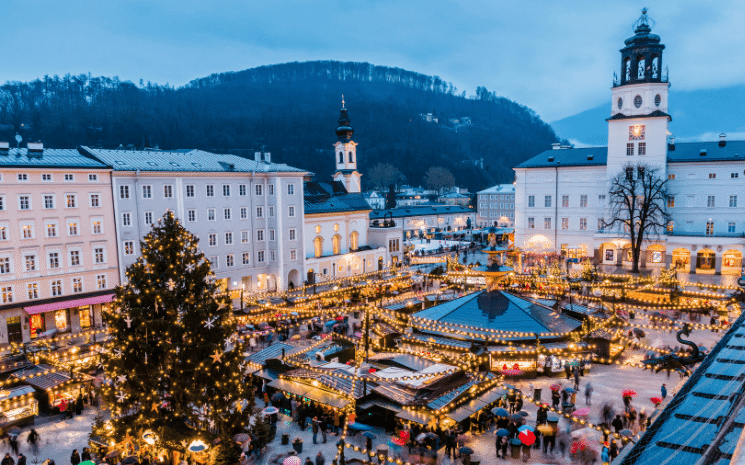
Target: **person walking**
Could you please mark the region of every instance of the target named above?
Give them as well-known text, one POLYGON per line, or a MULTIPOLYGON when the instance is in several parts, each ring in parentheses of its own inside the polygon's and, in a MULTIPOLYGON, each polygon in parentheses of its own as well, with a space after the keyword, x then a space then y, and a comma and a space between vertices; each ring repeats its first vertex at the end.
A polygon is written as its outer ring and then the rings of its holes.
POLYGON ((18 455, 19 451, 18 446, 18 440, 16 435, 9 435, 9 443, 11 450, 14 455, 18 455))
POLYGON ((325 465, 325 458, 322 453, 322 452, 319 451, 316 457, 315 461, 315 465, 325 465))
POLYGON ((592 383, 588 382, 586 385, 585 390, 585 402, 587 406, 591 406, 591 399, 593 391, 593 388, 592 383))
POLYGON ((564 367, 566 376, 566 380, 569 381, 571 378, 571 370, 568 364, 565 364, 564 367))
POLYGON ((91 456, 90 451, 88 447, 85 447, 81 455, 81 460, 84 461, 89 461, 91 460, 91 456))
POLYGON ((667 391, 666 384, 663 383, 661 387, 661 395, 663 400, 665 399, 667 395, 667 391))
POLYGON ((639 428, 641 432, 647 431, 646 430, 647 415, 644 408, 642 408, 639 413, 639 428))
POLYGON ((84 403, 82 395, 82 393, 79 393, 76 400, 75 405, 76 415, 80 416, 82 413, 84 409, 84 403))
POLYGON ((24 454, 20 453, 19 452, 18 457, 17 465, 26 465, 27 461, 27 460, 24 454))
POLYGON ((313 417, 312 422, 313 443, 313 444, 317 444, 317 435, 319 431, 319 426, 318 419, 317 417, 313 417))
POLYGON ((322 443, 325 444, 327 443, 327 426, 328 422, 326 417, 324 416, 321 421, 319 426, 321 431, 322 437, 322 443))
POLYGON ((611 424, 617 434, 622 428, 623 430, 623 421, 620 414, 617 414, 615 418, 612 422, 612 424, 611 424))
POLYGON ((14 460, 11 456, 10 453, 6 453, 5 456, 0 463, 0 465, 15 465, 15 461, 14 460))
POLYGON ((610 463, 610 456, 609 443, 607 442, 606 441, 603 445, 601 453, 601 460, 603 464, 604 465, 609 465, 610 463))
POLYGON ((38 455, 38 445, 39 435, 37 431, 33 428, 32 428, 29 433, 27 439, 27 444, 28 442, 31 446, 32 451, 34 455, 38 455))
POLYGON ((574 380, 574 389, 578 391, 579 389, 579 376, 580 378, 579 369, 576 367, 575 366, 573 370, 574 380))
POLYGON ((78 465, 81 461, 81 459, 79 453, 77 449, 74 449, 71 455, 70 461, 71 459, 71 465, 78 465))
POLYGON ((304 465, 314 465, 312 460, 311 457, 307 457, 304 465))
POLYGON ((610 442, 610 449, 609 456, 610 454, 611 463, 619 454, 619 450, 616 442, 614 440, 610 442))

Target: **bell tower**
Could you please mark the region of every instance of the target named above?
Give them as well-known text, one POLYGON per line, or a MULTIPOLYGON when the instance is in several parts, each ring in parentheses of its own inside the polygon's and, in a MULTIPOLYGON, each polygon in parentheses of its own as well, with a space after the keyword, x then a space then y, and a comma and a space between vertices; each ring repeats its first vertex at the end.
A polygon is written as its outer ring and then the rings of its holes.
POLYGON ((355 130, 350 126, 350 122, 345 105, 344 98, 342 94, 342 108, 340 111, 339 125, 336 130, 338 140, 334 145, 334 150, 336 166, 336 171, 333 177, 335 181, 341 181, 349 193, 361 193, 361 175, 357 170, 357 164, 356 143, 351 138, 355 130))
POLYGON ((668 110, 668 91, 669 85, 667 71, 662 72, 662 55, 665 48, 659 36, 651 33, 654 22, 647 14, 648 9, 644 8, 641 16, 634 24, 635 35, 625 40, 625 47, 621 49, 621 74, 613 80, 611 115, 608 119, 608 155, 607 174, 610 180, 627 164, 644 164, 661 168, 661 175, 665 175, 667 148, 668 125, 671 120, 668 110))

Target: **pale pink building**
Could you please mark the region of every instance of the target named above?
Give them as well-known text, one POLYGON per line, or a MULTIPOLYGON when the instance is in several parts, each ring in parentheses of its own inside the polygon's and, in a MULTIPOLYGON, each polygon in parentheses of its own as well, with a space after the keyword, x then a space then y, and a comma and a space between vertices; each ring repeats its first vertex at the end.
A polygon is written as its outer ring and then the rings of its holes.
POLYGON ((111 169, 97 160, 83 155, 74 149, 44 149, 42 144, 29 143, 27 148, 14 149, 0 142, 0 343, 29 342, 53 332, 74 334, 102 326, 101 308, 113 299, 115 287, 119 284, 111 183, 111 169))

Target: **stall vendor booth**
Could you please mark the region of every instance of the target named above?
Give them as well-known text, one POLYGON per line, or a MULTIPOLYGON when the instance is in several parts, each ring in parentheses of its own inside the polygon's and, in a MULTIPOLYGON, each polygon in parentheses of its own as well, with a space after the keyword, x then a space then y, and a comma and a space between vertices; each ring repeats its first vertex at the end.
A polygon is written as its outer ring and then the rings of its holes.
POLYGON ((34 396, 36 391, 31 387, 27 386, 15 386, 17 387, 7 388, 0 390, 0 429, 5 430, 9 427, 14 426, 20 426, 34 424, 35 416, 39 413, 38 402, 34 396))
POLYGON ((47 365, 37 365, 17 372, 11 376, 35 389, 35 397, 39 403, 39 408, 42 413, 53 414, 59 413, 73 406, 79 394, 85 397, 90 390, 93 378, 87 375, 78 374, 72 379, 68 373, 58 371, 47 365))
POLYGON ((565 374, 565 366, 582 368, 587 372, 591 367, 591 362, 594 357, 595 346, 584 342, 555 342, 545 344, 522 347, 508 346, 495 346, 487 349, 490 359, 490 368, 492 372, 499 372, 512 377, 535 377, 539 375, 550 376, 556 376, 565 374))

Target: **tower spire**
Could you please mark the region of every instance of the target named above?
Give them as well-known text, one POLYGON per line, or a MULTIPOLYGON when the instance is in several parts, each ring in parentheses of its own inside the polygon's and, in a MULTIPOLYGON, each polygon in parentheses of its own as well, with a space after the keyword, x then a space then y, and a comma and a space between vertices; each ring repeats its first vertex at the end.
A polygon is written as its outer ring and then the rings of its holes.
POLYGON ((346 108, 345 107, 344 95, 342 93, 342 109, 346 108))

